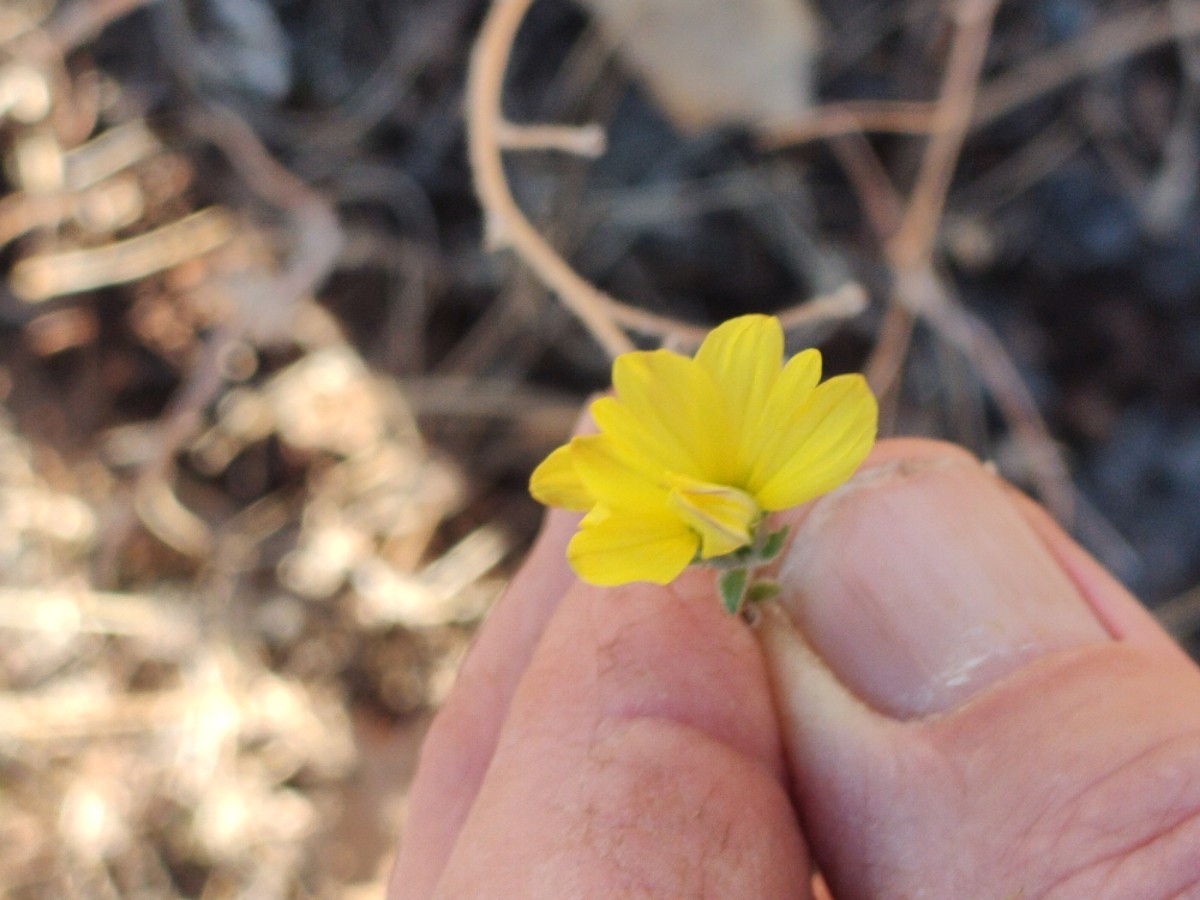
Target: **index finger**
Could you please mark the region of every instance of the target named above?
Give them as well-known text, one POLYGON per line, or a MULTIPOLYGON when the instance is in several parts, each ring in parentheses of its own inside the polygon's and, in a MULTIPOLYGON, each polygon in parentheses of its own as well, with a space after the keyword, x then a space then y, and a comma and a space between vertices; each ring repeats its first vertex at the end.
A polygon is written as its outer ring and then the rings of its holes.
MULTIPOLYGON (((423 896, 432 892, 482 782, 517 685, 560 599, 575 580, 566 560, 566 545, 578 522, 579 515, 560 510, 550 510, 529 556, 485 621, 459 673, 455 686, 424 740, 417 772, 408 797, 408 810, 399 854, 392 876, 393 889, 402 879, 408 896, 423 896)), ((576 430, 590 426, 590 419, 583 418, 576 430)))

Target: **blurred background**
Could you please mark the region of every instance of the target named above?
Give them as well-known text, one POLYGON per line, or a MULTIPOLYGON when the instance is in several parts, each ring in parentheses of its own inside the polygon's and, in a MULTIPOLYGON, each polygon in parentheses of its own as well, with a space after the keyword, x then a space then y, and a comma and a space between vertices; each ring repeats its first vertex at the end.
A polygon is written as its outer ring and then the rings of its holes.
MULTIPOLYGON (((503 174, 523 213, 584 280, 625 303, 600 308, 613 333, 583 326, 516 252, 489 253, 467 159, 464 111, 469 55, 488 8, 475 0, 0 0, 0 896, 19 898, 381 897, 421 734, 449 689, 473 631, 531 541, 540 513, 524 490, 530 469, 565 436, 584 397, 605 385, 615 333, 632 346, 689 346, 699 329, 745 311, 782 312, 793 348, 820 343, 831 371, 866 370, 881 396, 887 433, 935 435, 965 444, 1050 505, 1083 543, 1137 592, 1194 654, 1200 641, 1200 3, 1162 0, 746 1, 735 9, 721 0, 537 0, 515 35, 488 50, 511 122, 602 126, 608 147, 597 159, 546 149, 544 135, 507 154, 503 174)), ((490 121, 472 122, 482 152, 499 153, 490 121)))

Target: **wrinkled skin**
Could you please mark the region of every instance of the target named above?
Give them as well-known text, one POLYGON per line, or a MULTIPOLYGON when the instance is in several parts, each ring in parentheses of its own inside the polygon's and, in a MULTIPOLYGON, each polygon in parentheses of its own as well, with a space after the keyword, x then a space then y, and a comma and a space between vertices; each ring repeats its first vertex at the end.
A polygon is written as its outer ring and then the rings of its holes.
POLYGON ((642 584, 603 590, 574 582, 563 558, 573 519, 551 512, 538 544, 484 628, 425 744, 391 891, 394 898, 670 896, 729 898, 812 897, 812 872, 819 869, 834 897, 1125 898, 1200 897, 1200 673, 1132 598, 1036 507, 954 447, 923 441, 881 442, 862 472, 840 490, 786 516, 794 537, 781 566, 782 601, 762 609, 753 628, 721 612, 709 573, 692 570, 666 589, 642 584))

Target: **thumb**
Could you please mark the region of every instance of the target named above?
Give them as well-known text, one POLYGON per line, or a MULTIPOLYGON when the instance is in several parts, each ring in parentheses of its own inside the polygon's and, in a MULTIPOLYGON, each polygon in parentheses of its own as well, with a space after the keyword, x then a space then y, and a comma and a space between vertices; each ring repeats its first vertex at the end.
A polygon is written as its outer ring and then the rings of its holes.
POLYGON ((927 442, 880 448, 891 460, 865 471, 803 513, 781 573, 782 601, 763 609, 757 631, 771 675, 806 836, 835 896, 1162 896, 1182 894, 1200 883, 1200 672, 1136 611, 1136 602, 1110 579, 1078 576, 1095 568, 1062 559, 1066 536, 1056 535, 996 478, 960 451, 927 442))

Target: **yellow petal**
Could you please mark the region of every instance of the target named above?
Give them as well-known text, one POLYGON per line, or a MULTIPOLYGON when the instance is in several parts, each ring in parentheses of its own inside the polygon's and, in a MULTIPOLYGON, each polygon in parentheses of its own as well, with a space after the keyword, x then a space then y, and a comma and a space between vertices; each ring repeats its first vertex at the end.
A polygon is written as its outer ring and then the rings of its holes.
POLYGON ((758 523, 762 513, 754 498, 735 488, 680 479, 668 495, 667 504, 701 538, 701 556, 705 559, 730 553, 750 543, 754 526, 758 523))
POLYGON ((545 505, 580 511, 589 510, 596 502, 575 471, 569 444, 555 449, 533 472, 530 479, 529 490, 534 499, 545 505))
POLYGON ((690 453, 676 435, 667 434, 663 430, 646 426, 629 408, 614 397, 602 397, 591 404, 590 413, 600 431, 619 444, 636 448, 647 457, 646 464, 667 471, 679 472, 694 469, 694 462, 690 453))
POLYGON ((777 317, 763 315, 745 315, 727 321, 710 332, 701 345, 695 357, 696 362, 710 373, 723 391, 731 412, 731 424, 740 435, 745 416, 762 408, 775 381, 780 375, 784 345, 782 328, 777 317))
POLYGON ((613 382, 618 398, 647 435, 644 444, 631 439, 622 440, 648 454, 648 446, 671 447, 687 465, 680 473, 700 480, 720 481, 719 475, 729 464, 729 415, 721 392, 710 374, 692 359, 665 350, 624 353, 614 361, 613 382))
POLYGON ((862 375, 846 375, 833 378, 818 386, 790 422, 782 423, 780 447, 787 451, 770 460, 772 468, 754 472, 752 493, 762 509, 773 511, 797 505, 832 489, 850 477, 870 451, 875 439, 878 413, 876 401, 862 375))
POLYGON ((790 454, 782 444, 787 431, 785 425, 804 407, 821 378, 822 360, 819 350, 810 348, 798 353, 787 362, 761 407, 746 419, 742 440, 749 451, 747 461, 739 475, 740 484, 754 486, 751 475, 755 471, 774 471, 790 454))
POLYGON ((599 507, 583 518, 579 530, 568 545, 567 556, 572 567, 582 580, 595 585, 611 586, 640 580, 665 585, 678 576, 694 558, 699 542, 699 538, 676 517, 664 512, 654 515, 623 514, 599 507))
POLYGON ((639 448, 618 442, 604 434, 573 438, 570 445, 573 469, 587 492, 597 502, 610 509, 630 511, 660 510, 664 507, 668 488, 664 474, 654 461, 639 452, 639 448))

